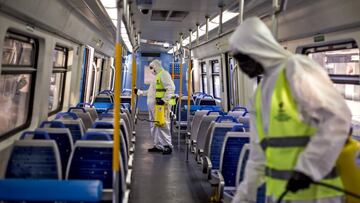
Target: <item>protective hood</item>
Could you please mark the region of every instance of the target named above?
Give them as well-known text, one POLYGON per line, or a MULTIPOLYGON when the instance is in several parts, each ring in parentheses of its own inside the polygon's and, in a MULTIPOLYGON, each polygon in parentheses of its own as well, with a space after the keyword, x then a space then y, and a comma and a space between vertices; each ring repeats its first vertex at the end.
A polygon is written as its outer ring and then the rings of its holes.
POLYGON ((264 67, 265 73, 269 73, 271 69, 276 67, 287 60, 292 54, 286 50, 276 41, 271 32, 268 28, 260 19, 256 17, 252 17, 245 20, 235 31, 232 35, 229 40, 230 47, 233 52, 239 52, 243 54, 247 55, 258 62, 264 67))
POLYGON ((155 73, 159 73, 162 69, 161 61, 156 59, 154 60, 150 63, 150 66, 154 68, 155 73))

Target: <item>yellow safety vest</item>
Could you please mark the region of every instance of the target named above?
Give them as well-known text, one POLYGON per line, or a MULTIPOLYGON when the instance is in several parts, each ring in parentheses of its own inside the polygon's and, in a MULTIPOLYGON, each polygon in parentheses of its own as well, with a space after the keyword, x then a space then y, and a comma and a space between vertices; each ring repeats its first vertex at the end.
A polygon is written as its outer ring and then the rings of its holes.
MULTIPOLYGON (((163 85, 161 81, 161 75, 163 74, 163 70, 159 72, 156 76, 156 90, 155 97, 161 99, 165 96, 166 90, 163 85)), ((175 105, 175 98, 174 97, 172 98, 168 101, 169 106, 170 105, 175 105)))
MULTIPOLYGON (((270 197, 278 199, 282 192, 286 191, 286 185, 294 169, 300 154, 304 149, 312 136, 316 135, 317 129, 303 122, 300 118, 300 114, 298 111, 297 105, 292 96, 288 83, 286 79, 285 68, 279 74, 272 94, 270 107, 268 132, 265 132, 262 119, 262 108, 261 85, 259 85, 256 91, 255 108, 256 106, 256 128, 261 144, 261 146, 265 153, 266 161, 266 167, 265 171, 266 179, 266 195, 270 197)), ((342 195, 342 193, 320 186, 312 184, 308 189, 300 190, 296 193, 288 193, 283 200, 315 200, 325 198, 337 197, 342 195)), ((325 177, 322 182, 343 188, 341 181, 335 169, 325 177)))

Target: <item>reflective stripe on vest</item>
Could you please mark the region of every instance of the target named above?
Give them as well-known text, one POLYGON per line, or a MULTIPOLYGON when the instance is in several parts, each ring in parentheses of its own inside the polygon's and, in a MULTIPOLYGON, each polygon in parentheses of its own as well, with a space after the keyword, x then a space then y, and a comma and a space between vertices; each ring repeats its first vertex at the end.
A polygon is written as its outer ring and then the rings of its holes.
MULTIPOLYGON (((161 75, 163 74, 163 70, 159 72, 156 76, 156 87, 155 85, 156 90, 155 97, 158 98, 162 99, 165 96, 166 90, 163 85, 161 81, 161 75)), ((169 105, 175 105, 175 99, 173 98, 171 98, 168 102, 169 105)))
MULTIPOLYGON (((261 146, 265 152, 266 160, 266 195, 278 199, 286 187, 287 181, 291 175, 296 165, 299 155, 303 151, 310 140, 316 133, 317 129, 307 124, 302 121, 296 103, 293 98, 288 84, 286 78, 286 73, 284 68, 278 75, 271 98, 270 105, 270 112, 264 112, 269 114, 269 122, 268 131, 265 132, 262 119, 262 101, 261 84, 257 87, 255 100, 256 116, 256 129, 260 140, 261 146)), ((307 189, 298 191, 297 193, 289 193, 285 196, 284 200, 312 200, 335 197, 343 194, 317 185, 312 185, 307 189)), ((334 185, 342 188, 342 184, 340 179, 336 173, 330 173, 322 182, 334 185)))

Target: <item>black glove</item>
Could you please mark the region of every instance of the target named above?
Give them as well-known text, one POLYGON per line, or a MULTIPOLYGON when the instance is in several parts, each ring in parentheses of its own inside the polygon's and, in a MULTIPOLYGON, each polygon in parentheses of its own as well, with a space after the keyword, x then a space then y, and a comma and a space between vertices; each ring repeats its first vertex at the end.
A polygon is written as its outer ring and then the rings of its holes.
POLYGON ((156 98, 156 104, 159 105, 165 105, 165 103, 162 99, 156 98))
POLYGON ((135 95, 137 95, 138 89, 136 87, 134 90, 135 95))
POLYGON ((304 189, 306 189, 310 187, 310 185, 313 181, 310 177, 300 172, 296 171, 294 171, 287 184, 286 189, 290 191, 295 193, 296 192, 299 190, 304 189))

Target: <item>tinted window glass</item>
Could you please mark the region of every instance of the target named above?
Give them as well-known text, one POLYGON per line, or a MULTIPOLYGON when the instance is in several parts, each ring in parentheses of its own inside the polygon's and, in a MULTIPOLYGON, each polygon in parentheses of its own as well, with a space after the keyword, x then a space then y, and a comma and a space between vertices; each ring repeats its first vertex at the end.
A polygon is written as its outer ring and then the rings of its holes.
POLYGON ((51 76, 50 81, 50 85, 49 100, 49 104, 48 108, 49 112, 59 109, 61 107, 62 99, 62 95, 64 83, 64 77, 65 73, 53 73, 51 76))
POLYGON ((31 82, 32 78, 31 74, 2 74, 0 77, 0 134, 3 134, 26 123, 29 107, 30 94, 32 90, 31 87, 31 82))
POLYGON ((33 65, 34 57, 34 43, 30 40, 29 42, 25 42, 15 39, 9 38, 11 37, 6 37, 4 43, 3 51, 2 56, 2 66, 11 65, 27 66, 31 66, 33 65))

